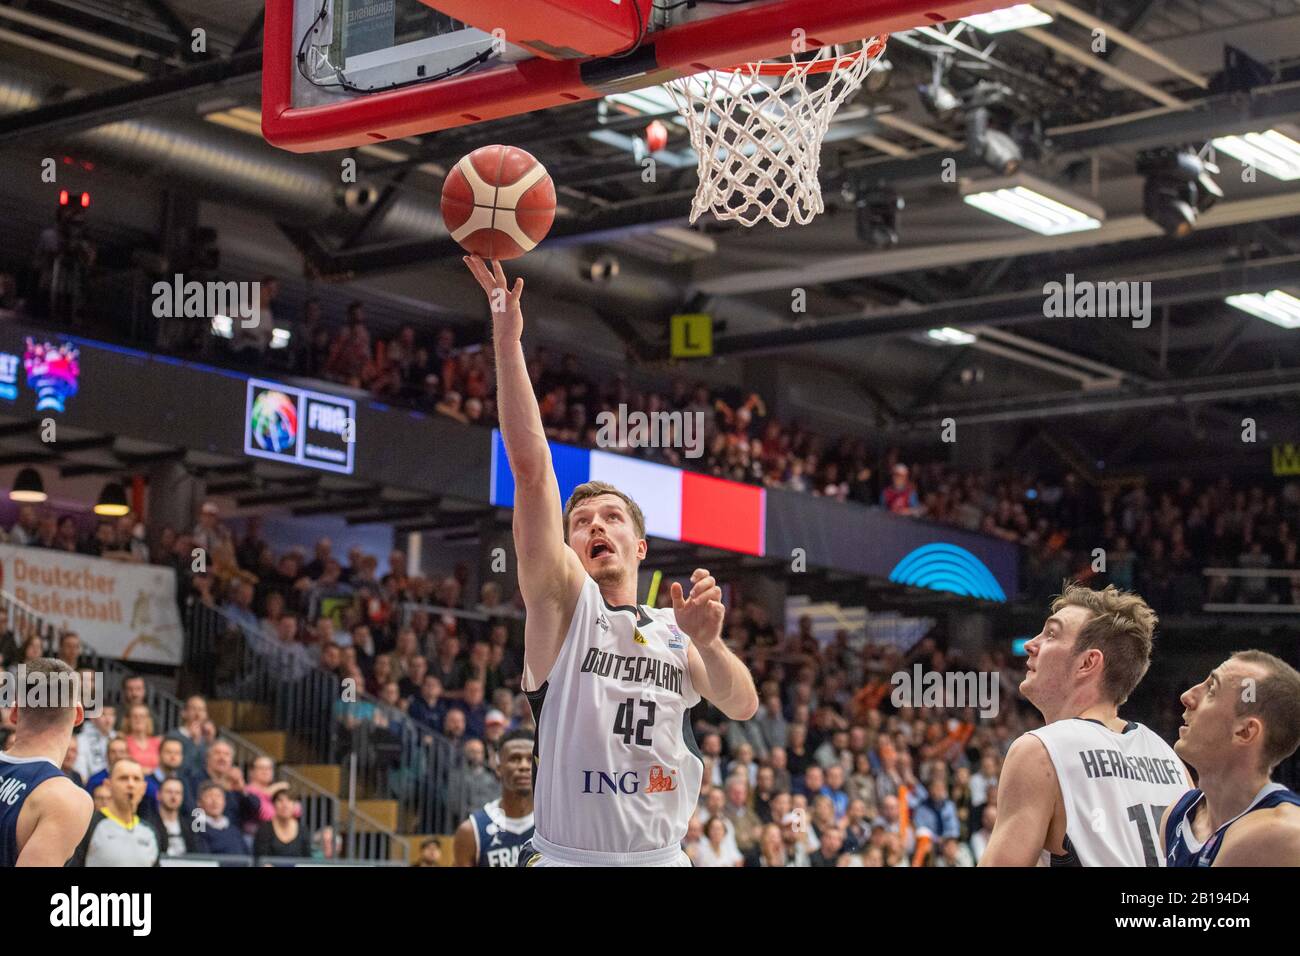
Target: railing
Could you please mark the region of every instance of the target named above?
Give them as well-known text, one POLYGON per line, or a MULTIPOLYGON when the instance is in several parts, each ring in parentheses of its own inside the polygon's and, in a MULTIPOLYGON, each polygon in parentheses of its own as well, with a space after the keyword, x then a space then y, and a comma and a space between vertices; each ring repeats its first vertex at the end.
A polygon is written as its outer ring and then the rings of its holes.
POLYGON ((1228 613, 1267 613, 1300 614, 1300 570, 1284 570, 1241 568, 1204 568, 1203 575, 1208 579, 1206 600, 1202 607, 1205 612, 1228 613))
MULTIPOLYGON (((302 822, 313 835, 327 829, 330 837, 340 837, 339 853, 351 863, 365 862, 371 865, 387 865, 395 859, 400 866, 413 860, 411 842, 354 807, 349 810, 339 797, 288 767, 279 766, 279 777, 288 782, 303 807, 302 822)), ((120 703, 123 683, 135 673, 118 660, 101 655, 83 638, 83 665, 104 678, 100 690, 100 703, 120 703)), ((19 628, 18 633, 38 633, 49 648, 60 630, 27 605, 5 592, 0 591, 0 606, 8 611, 10 621, 19 628)), ((181 725, 182 700, 146 680, 146 701, 155 719, 155 731, 163 736, 181 725)), ((270 755, 228 728, 219 729, 218 737, 228 741, 235 750, 235 762, 246 771, 256 759, 270 755)))
POLYGON ((186 678, 205 694, 232 701, 236 711, 233 722, 238 724, 240 707, 250 704, 270 707, 277 727, 289 728, 313 761, 330 761, 337 750, 334 707, 341 698, 339 679, 314 665, 300 646, 292 649, 278 646, 261 634, 247 630, 217 609, 194 602, 184 610, 186 678))
MULTIPOLYGON (((464 809, 451 799, 451 784, 464 761, 458 750, 437 730, 366 694, 362 688, 345 688, 336 676, 312 666, 299 647, 281 647, 226 616, 221 610, 195 604, 186 610, 186 657, 193 681, 207 694, 241 703, 262 704, 274 708, 276 726, 285 728, 301 741, 314 760, 339 764, 349 773, 354 792, 397 802, 399 831, 450 833, 464 815, 464 809)), ((364 833, 365 829, 351 828, 348 835, 364 833)), ((375 821, 362 819, 363 828, 375 821)))
POLYGON ((451 833, 468 811, 458 798, 454 783, 465 764, 460 751, 438 731, 367 695, 359 694, 356 703, 340 703, 339 718, 346 730, 339 738, 345 750, 339 754, 339 761, 353 773, 358 788, 379 798, 396 800, 399 810, 399 827, 410 832, 425 833, 451 833))
POLYGON ((433 617, 450 616, 460 619, 486 623, 494 620, 513 621, 523 621, 526 615, 521 611, 504 605, 490 613, 418 603, 409 601, 400 603, 401 625, 408 626, 411 616, 418 611, 424 611, 433 617))
MULTIPOLYGON (((279 778, 287 782, 302 808, 300 823, 308 832, 340 844, 336 849, 345 860, 354 861, 386 862, 392 860, 409 863, 412 859, 411 841, 366 814, 287 766, 279 766, 279 778)), ((249 767, 256 758, 266 756, 265 752, 235 732, 226 729, 221 735, 235 749, 235 763, 249 767)))

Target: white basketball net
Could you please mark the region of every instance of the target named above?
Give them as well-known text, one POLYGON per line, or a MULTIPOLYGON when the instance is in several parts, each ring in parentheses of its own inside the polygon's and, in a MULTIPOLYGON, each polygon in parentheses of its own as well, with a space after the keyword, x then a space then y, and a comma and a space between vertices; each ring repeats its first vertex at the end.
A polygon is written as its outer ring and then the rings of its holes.
POLYGON ((748 64, 729 71, 708 71, 665 83, 689 129, 692 145, 698 155, 699 186, 692 205, 690 220, 693 224, 703 212, 711 210, 717 218, 752 226, 764 219, 781 228, 796 222, 804 226, 824 210, 819 178, 822 141, 839 106, 852 97, 885 49, 884 36, 862 41, 860 49, 838 56, 832 47, 823 47, 811 61, 799 62, 791 55, 789 69, 782 75, 765 77, 760 64, 748 64), (815 89, 809 89, 813 76, 825 80, 815 89))

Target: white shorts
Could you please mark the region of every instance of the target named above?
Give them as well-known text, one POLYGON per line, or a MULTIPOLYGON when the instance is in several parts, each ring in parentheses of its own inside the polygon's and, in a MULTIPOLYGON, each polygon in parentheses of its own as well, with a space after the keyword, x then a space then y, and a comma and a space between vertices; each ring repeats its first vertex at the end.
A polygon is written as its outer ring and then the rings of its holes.
POLYGON ((611 853, 583 850, 555 845, 535 834, 520 852, 518 866, 535 867, 592 867, 611 866, 692 867, 692 861, 678 845, 656 850, 627 853, 611 853))

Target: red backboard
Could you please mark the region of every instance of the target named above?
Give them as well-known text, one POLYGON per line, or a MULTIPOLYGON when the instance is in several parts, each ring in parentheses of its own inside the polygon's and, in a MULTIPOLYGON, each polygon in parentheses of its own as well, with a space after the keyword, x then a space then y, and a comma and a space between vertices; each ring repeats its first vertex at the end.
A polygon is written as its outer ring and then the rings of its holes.
POLYGON ((924 0, 756 0, 751 4, 709 4, 669 12, 647 0, 602 0, 614 14, 584 0, 512 0, 508 3, 425 0, 438 14, 409 0, 266 0, 262 120, 263 135, 274 145, 299 153, 348 148, 539 110, 658 84, 672 78, 788 54, 797 41, 810 49, 960 18, 1006 5, 1006 0, 961 0, 947 4, 924 0), (508 10, 521 2, 566 18, 563 29, 546 30, 535 10, 512 27, 508 10), (613 55, 587 57, 583 49, 610 49, 630 35, 633 41, 613 55), (475 17, 475 24, 451 19, 456 16, 475 17), (499 26, 489 25, 495 17, 508 21, 499 26), (559 42, 571 30, 575 41, 559 42))

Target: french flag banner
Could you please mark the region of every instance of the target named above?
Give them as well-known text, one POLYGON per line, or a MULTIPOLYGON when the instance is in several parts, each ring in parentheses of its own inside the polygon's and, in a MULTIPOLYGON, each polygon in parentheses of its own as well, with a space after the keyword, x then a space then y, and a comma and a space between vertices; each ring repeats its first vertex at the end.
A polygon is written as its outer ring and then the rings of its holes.
MULTIPOLYGON (((758 556, 764 555, 766 493, 763 487, 742 484, 621 455, 549 442, 561 502, 566 502, 575 487, 593 479, 610 483, 636 501, 646 517, 646 535, 758 556)), ((495 506, 514 507, 515 485, 500 430, 493 430, 490 501, 495 506)))

